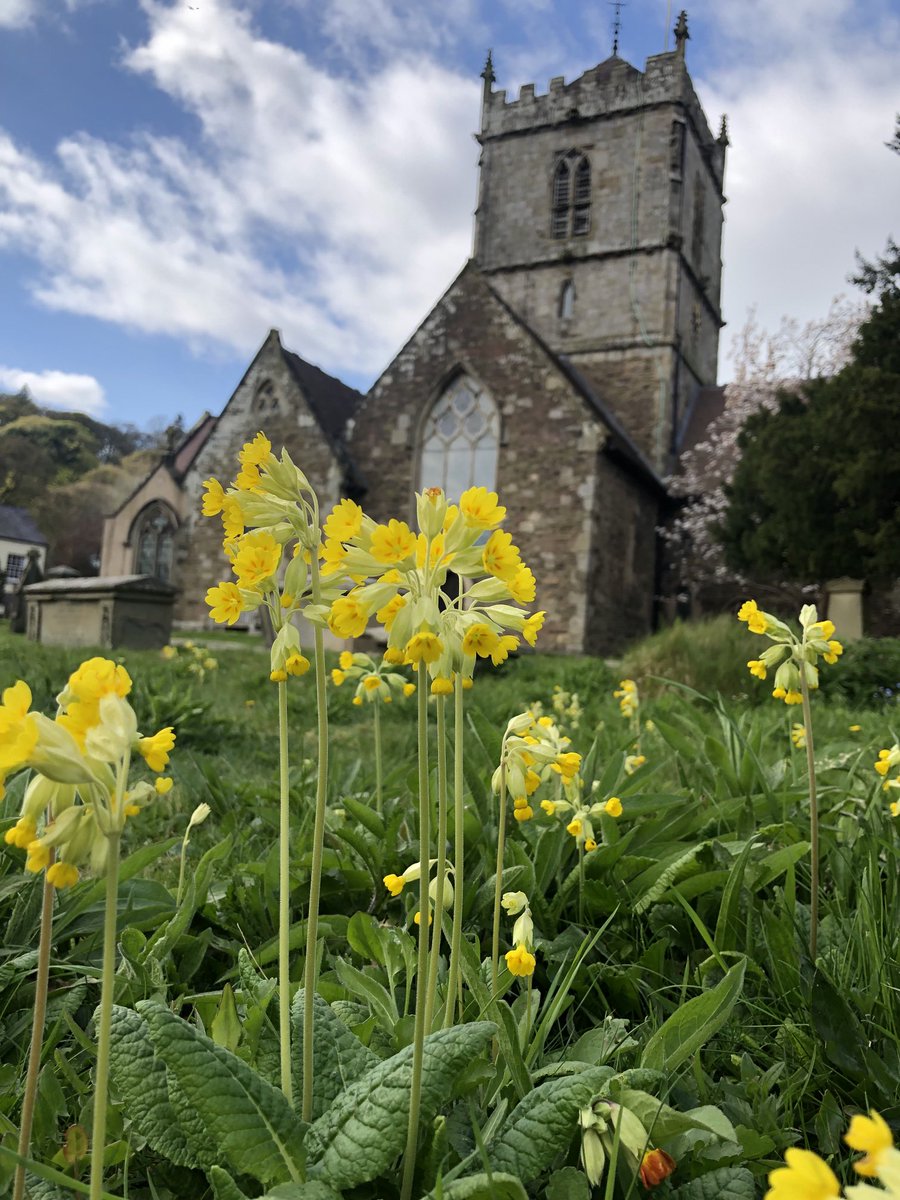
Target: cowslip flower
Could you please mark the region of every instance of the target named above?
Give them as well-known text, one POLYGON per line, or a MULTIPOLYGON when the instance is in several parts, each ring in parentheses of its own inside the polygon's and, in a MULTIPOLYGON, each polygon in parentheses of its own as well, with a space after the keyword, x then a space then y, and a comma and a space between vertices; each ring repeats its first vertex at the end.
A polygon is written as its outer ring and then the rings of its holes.
POLYGON ((535 582, 508 533, 498 527, 506 512, 493 494, 480 487, 465 490, 458 506, 449 504, 441 488, 427 488, 415 498, 419 533, 395 518, 379 525, 355 511, 336 510, 326 522, 329 560, 357 584, 345 598, 332 603, 327 622, 337 637, 360 637, 373 617, 388 633, 387 651, 413 667, 425 666, 439 696, 459 675, 465 687, 479 658, 500 665, 519 645, 520 637, 533 646, 545 614, 530 614, 516 605, 532 602, 535 582), (451 571, 458 582, 447 583, 451 571))
POLYGON ((887 1152, 893 1149, 893 1137, 890 1129, 879 1113, 871 1110, 868 1116, 857 1114, 852 1117, 849 1129, 844 1136, 845 1143, 852 1149, 863 1153, 864 1157, 854 1162, 853 1166, 858 1174, 868 1177, 876 1176, 887 1152))
POLYGON ((829 1200, 840 1197, 840 1185, 834 1173, 818 1155, 811 1151, 791 1146, 785 1153, 786 1166, 774 1169, 768 1176, 769 1188, 763 1200, 829 1200))
POLYGON ((83 865, 100 874, 105 867, 109 838, 120 834, 126 821, 167 788, 141 781, 127 788, 122 784, 134 751, 144 755, 152 769, 163 770, 175 740, 171 727, 145 739, 138 733, 136 716, 126 698, 133 685, 122 665, 99 657, 81 663, 57 698, 58 710, 56 721, 30 710, 31 692, 23 680, 5 691, 0 709, 0 776, 29 767, 34 772, 25 790, 19 820, 5 835, 6 843, 26 850, 26 870, 36 872, 46 869, 48 882, 58 889, 76 883, 83 865))
POLYGON ((636 716, 639 706, 639 696, 636 682, 632 679, 624 679, 620 681, 619 688, 614 691, 614 698, 618 699, 621 713, 627 720, 636 716))
POLYGON ((751 632, 767 636, 773 644, 765 649, 758 657, 747 662, 748 670, 755 677, 765 681, 770 670, 775 670, 772 695, 787 705, 802 704, 804 683, 809 690, 818 688, 819 678, 817 663, 819 658, 829 664, 835 663, 844 648, 832 637, 836 629, 830 620, 819 620, 816 607, 812 605, 803 605, 799 615, 801 633, 799 637, 784 623, 774 616, 759 609, 755 601, 747 600, 738 612, 738 619, 746 623, 751 632))

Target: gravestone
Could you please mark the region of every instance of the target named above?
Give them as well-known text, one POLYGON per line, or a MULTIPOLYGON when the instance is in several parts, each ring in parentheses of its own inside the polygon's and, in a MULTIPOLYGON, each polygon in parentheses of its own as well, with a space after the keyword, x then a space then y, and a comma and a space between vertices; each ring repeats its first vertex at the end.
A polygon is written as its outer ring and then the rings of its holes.
POLYGON ((49 645, 96 646, 105 649, 124 647, 139 649, 157 649, 169 643, 171 631, 173 605, 177 588, 147 574, 127 576, 45 580, 23 589, 27 605, 27 635, 30 640, 49 645))

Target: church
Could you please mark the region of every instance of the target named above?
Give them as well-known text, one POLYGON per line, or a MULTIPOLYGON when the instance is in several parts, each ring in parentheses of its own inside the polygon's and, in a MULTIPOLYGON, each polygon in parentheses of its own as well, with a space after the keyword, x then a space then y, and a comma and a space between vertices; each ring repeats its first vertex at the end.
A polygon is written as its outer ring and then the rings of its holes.
POLYGON ((240 445, 263 428, 276 448, 284 444, 317 489, 323 514, 342 496, 354 497, 375 520, 414 519, 414 491, 441 485, 452 499, 471 484, 497 491, 508 512, 506 523, 537 579, 537 605, 548 613, 538 648, 558 653, 611 654, 652 629, 657 615, 662 565, 657 529, 671 507, 666 483, 684 449, 698 440, 721 395, 716 383, 719 332, 724 168, 728 140, 724 121, 714 137, 695 93, 686 66, 687 19, 682 12, 675 29, 675 49, 649 58, 642 72, 614 54, 570 83, 554 77, 543 95, 528 83, 513 100, 497 89, 490 54, 483 72, 478 199, 472 256, 365 396, 285 348, 272 329, 219 417, 204 416, 105 523, 101 574, 148 573, 178 586, 175 619, 185 629, 208 625, 205 590, 225 576, 219 524, 199 516, 204 478, 231 479, 240 445))

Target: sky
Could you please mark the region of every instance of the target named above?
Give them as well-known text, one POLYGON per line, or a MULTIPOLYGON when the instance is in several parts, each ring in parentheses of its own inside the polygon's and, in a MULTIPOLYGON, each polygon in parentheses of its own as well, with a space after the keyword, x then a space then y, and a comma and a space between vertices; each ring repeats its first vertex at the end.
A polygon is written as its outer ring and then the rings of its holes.
MULTIPOLYGON (((555 0, 0 0, 0 391, 26 387, 40 403, 146 428, 221 410, 271 326, 280 328, 285 346, 363 391, 379 375, 460 269, 471 251, 482 65, 492 47, 498 86, 514 96, 526 81, 544 93, 552 76, 576 77, 611 53, 613 4, 555 0)), ((850 295, 855 250, 873 257, 900 228, 900 161, 886 149, 900 105, 900 0, 689 0, 688 67, 713 130, 726 112, 731 143, 726 166, 721 380, 731 374, 730 342, 753 310, 760 325, 774 330, 784 314, 803 322, 823 317, 836 294, 850 295)), ((621 7, 620 56, 637 66, 671 46, 678 0, 630 0, 621 7)))

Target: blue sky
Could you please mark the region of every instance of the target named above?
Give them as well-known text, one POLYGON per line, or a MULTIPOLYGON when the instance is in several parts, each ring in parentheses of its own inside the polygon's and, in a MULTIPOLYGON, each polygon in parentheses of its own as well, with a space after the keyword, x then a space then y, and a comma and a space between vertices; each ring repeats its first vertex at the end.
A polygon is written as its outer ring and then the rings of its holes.
MULTIPOLYGON (((554 74, 571 79, 610 54, 613 6, 544 0, 148 0, 0 0, 0 390, 27 384, 40 401, 144 426, 221 409, 270 326, 278 326, 288 347, 363 390, 379 373, 460 268, 470 250, 481 68, 487 46, 493 47, 498 85, 513 94, 527 81, 543 91, 554 74)), ((802 323, 823 316, 835 294, 848 292, 855 248, 873 255, 900 226, 900 164, 884 147, 900 105, 900 2, 896 0, 698 0, 689 7, 688 65, 712 125, 727 111, 732 142, 727 168, 722 379, 730 376, 729 343, 753 306, 761 324, 773 329, 785 313, 802 323)), ((638 66, 662 49, 679 4, 665 0, 631 0, 623 7, 620 55, 638 66)))

